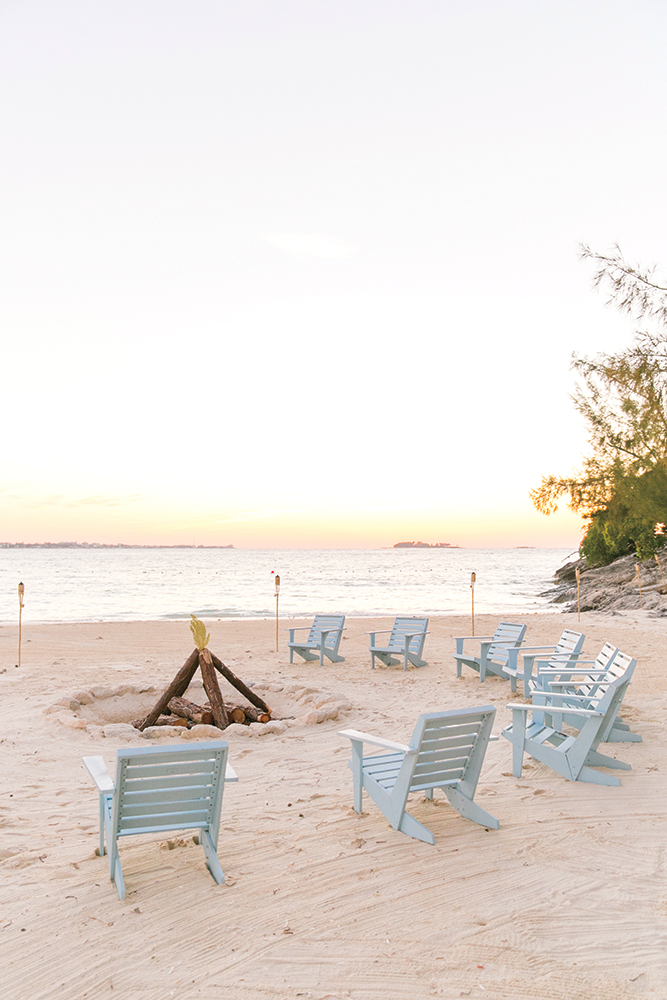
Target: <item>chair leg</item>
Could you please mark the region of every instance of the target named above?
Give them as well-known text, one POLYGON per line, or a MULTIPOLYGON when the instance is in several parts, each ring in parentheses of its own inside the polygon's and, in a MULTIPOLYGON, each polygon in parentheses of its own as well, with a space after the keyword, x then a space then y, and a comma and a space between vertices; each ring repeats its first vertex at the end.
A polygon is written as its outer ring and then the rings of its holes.
POLYGON ((362 803, 363 785, 362 778, 363 756, 363 744, 359 742, 353 742, 351 746, 352 758, 349 763, 353 778, 353 805, 355 812, 362 813, 362 803))
POLYGON ((472 800, 463 795, 458 788, 444 787, 444 791, 448 799, 454 808, 458 811, 461 816, 474 822, 482 826, 494 829, 498 829, 500 825, 499 820, 485 810, 472 800))
POLYGON ((106 852, 105 843, 106 802, 108 797, 104 793, 100 793, 99 800, 99 853, 100 857, 104 856, 106 852))
POLYGON ((429 844, 435 845, 435 837, 432 832, 408 813, 405 811, 398 827, 399 831, 409 836, 429 844))
POLYGON ((621 786, 620 780, 615 777, 586 766, 581 769, 575 780, 604 785, 621 786))
POLYGON ((512 715, 512 733, 513 755, 513 777, 521 778, 524 751, 525 737, 526 715, 523 711, 513 710, 512 715))
POLYGON ((591 750, 587 755, 585 761, 585 765, 602 766, 614 769, 632 770, 631 765, 612 757, 591 750))
POLYGON ((114 885, 118 894, 120 900, 125 899, 125 888, 121 865, 119 856, 117 840, 109 836, 109 860, 110 878, 114 885))
POLYGON ((214 846, 208 829, 200 831, 201 841, 205 854, 207 867, 216 884, 224 884, 224 875, 214 846))

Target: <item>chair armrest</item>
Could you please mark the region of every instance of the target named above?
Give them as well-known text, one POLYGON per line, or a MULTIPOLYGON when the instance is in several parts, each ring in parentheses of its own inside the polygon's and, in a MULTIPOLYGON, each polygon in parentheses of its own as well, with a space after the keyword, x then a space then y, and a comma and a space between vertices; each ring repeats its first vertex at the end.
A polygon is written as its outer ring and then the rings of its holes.
MULTIPOLYGON (((593 664, 597 663, 597 660, 591 660, 577 659, 575 662, 579 665, 589 664, 593 664)), ((556 654, 560 656, 568 657, 576 654, 556 654)), ((610 668, 597 668, 595 669, 606 670, 610 668)), ((548 662, 547 660, 543 662, 548 662)))
POLYGON ((538 671, 542 668, 554 671, 559 669, 558 663, 570 664, 571 663, 576 664, 577 662, 575 654, 562 653, 558 654, 554 654, 547 659, 543 658, 531 657, 536 664, 538 671))
POLYGON ((112 792, 114 789, 114 782, 108 772, 105 762, 101 756, 93 756, 89 757, 83 757, 83 762, 100 792, 112 792))
POLYGON ((364 634, 370 635, 381 634, 393 631, 392 629, 386 629, 384 630, 375 630, 372 632, 367 632, 364 634))
POLYGON ((406 745, 393 741, 373 736, 368 734, 353 730, 346 730, 344 731, 339 731, 337 735, 350 739, 351 741, 366 742, 381 747, 389 749, 402 751, 406 753, 410 752, 417 753, 417 749, 413 749, 406 745))
POLYGON ((286 631, 290 631, 292 632, 300 630, 305 630, 310 628, 312 626, 300 626, 298 627, 289 628, 285 627, 284 630, 286 631))
POLYGON ((538 652, 542 650, 555 650, 556 647, 553 645, 546 645, 544 646, 521 646, 517 647, 517 648, 521 654, 534 652, 538 652))
MULTIPOLYGON (((600 680, 582 681, 570 680, 566 681, 550 681, 549 688, 539 692, 541 694, 547 696, 558 693, 553 691, 554 688, 568 688, 574 690, 586 685, 596 689, 600 689, 600 680)), ((587 697, 601 697, 601 695, 590 695, 587 697)))
POLYGON ((540 705, 528 705, 522 704, 510 703, 506 705, 506 709, 516 710, 531 711, 549 715, 574 714, 586 716, 598 716, 604 713, 591 710, 574 708, 570 708, 566 706, 540 705))
POLYGON ((462 641, 468 640, 485 641, 489 641, 493 640, 494 636, 463 636, 459 637, 453 637, 457 640, 464 640, 462 641))
POLYGON ((544 671, 538 670, 538 676, 549 676, 552 674, 556 673, 560 676, 581 676, 585 677, 602 675, 603 677, 607 675, 608 671, 607 669, 592 670, 584 670, 573 668, 562 668, 556 667, 544 671))
MULTIPOLYGON (((600 701, 603 695, 580 695, 566 692, 562 693, 552 692, 547 692, 540 695, 535 695, 535 697, 543 697, 548 699, 555 698, 560 699, 575 700, 591 703, 600 701)), ((544 706, 539 702, 533 702, 534 707, 541 709, 548 706, 544 706)), ((561 711, 565 706, 553 706, 557 711, 561 711)))
POLYGON ((226 765, 225 778, 225 782, 236 782, 239 780, 237 775, 232 766, 227 761, 226 765))

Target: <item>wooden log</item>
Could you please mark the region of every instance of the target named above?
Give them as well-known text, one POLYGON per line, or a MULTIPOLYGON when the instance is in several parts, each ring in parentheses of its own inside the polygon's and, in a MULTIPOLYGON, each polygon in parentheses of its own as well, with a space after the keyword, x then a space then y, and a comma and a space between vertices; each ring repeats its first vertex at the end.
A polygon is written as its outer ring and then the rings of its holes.
POLYGON ((199 650, 195 648, 176 675, 169 686, 165 690, 154 707, 136 728, 143 731, 146 727, 154 725, 159 716, 164 713, 170 700, 174 697, 180 697, 187 689, 199 663, 199 650))
POLYGON ((243 683, 215 654, 211 654, 212 661, 217 671, 248 700, 252 704, 266 713, 271 714, 271 710, 264 700, 243 683))
POLYGON ((213 724, 213 714, 209 705, 208 708, 197 705, 188 700, 181 697, 176 697, 171 699, 168 705, 168 709, 172 714, 183 718, 189 720, 195 724, 213 724))
POLYGON ((210 703, 215 725, 222 730, 229 725, 229 720, 217 679, 210 651, 206 649, 199 651, 199 664, 205 689, 210 703))
POLYGON ((243 706, 231 705, 227 704, 226 707, 230 723, 245 724, 246 716, 243 706))
POLYGON ((257 722, 266 723, 270 721, 271 717, 269 713, 263 712, 254 706, 248 705, 227 705, 228 712, 235 711, 241 711, 244 715, 244 719, 246 719, 250 722, 257 722))
POLYGON ((153 725, 160 726, 170 726, 183 727, 187 728, 188 724, 188 720, 182 717, 175 715, 161 715, 153 725))

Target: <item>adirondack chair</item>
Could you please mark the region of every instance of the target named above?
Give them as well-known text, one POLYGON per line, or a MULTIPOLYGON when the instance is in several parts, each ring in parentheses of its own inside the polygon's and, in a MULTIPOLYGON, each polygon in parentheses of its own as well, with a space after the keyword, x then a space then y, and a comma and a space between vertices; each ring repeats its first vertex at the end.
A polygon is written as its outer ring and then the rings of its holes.
POLYGON ((405 671, 408 666, 408 661, 416 667, 427 665, 427 661, 422 659, 423 648, 428 626, 429 619, 420 617, 396 617, 392 630, 383 630, 369 633, 370 639, 371 665, 374 670, 376 657, 387 665, 395 665, 400 663, 402 658, 405 671), (391 631, 389 641, 384 646, 376 645, 376 635, 391 631))
MULTIPOLYGON (((610 682, 619 677, 631 662, 634 666, 636 662, 607 642, 601 651, 592 669, 587 668, 586 661, 578 661, 576 667, 562 673, 558 670, 555 677, 543 677, 545 689, 562 695, 561 709, 554 722, 560 728, 563 721, 574 728, 581 729, 584 721, 580 716, 568 713, 566 709, 568 704, 567 695, 572 695, 571 706, 592 709, 596 708, 609 687, 610 682)), ((630 727, 617 715, 612 719, 608 719, 602 733, 601 742, 642 742, 641 735, 630 731, 630 727)))
POLYGON ((338 654, 345 619, 345 615, 326 615, 322 614, 315 617, 307 638, 301 642, 294 640, 294 632, 308 628, 308 626, 289 628, 290 636, 288 644, 290 651, 290 663, 293 662, 294 651, 305 660, 317 660, 316 651, 319 655, 320 665, 323 665, 325 655, 333 662, 344 662, 344 657, 338 654))
POLYGON ((509 676, 512 693, 516 691, 518 679, 523 681, 524 697, 529 698, 534 688, 542 686, 539 678, 533 675, 534 663, 538 659, 540 677, 546 669, 569 668, 577 663, 586 636, 582 634, 565 628, 556 646, 530 647, 513 647, 508 649, 508 660, 503 671, 509 676), (518 659, 521 654, 523 669, 519 669, 518 659))
POLYGON ((115 783, 111 777, 101 756, 84 757, 83 761, 99 791, 100 838, 99 843, 100 856, 106 854, 105 833, 108 846, 110 876, 121 900, 125 898, 125 888, 118 849, 118 838, 135 834, 193 829, 198 829, 205 855, 207 868, 217 884, 224 884, 224 876, 217 854, 217 846, 224 781, 237 781, 237 776, 227 761, 228 745, 226 741, 207 741, 188 747, 151 747, 118 750, 115 783))
POLYGON ((498 829, 499 821, 473 801, 481 768, 491 734, 495 713, 493 705, 478 708, 460 709, 420 715, 408 745, 353 730, 340 731, 338 735, 350 739, 352 754, 349 765, 353 775, 354 810, 359 814, 362 810, 362 793, 364 788, 395 829, 429 844, 435 844, 434 834, 405 810, 410 792, 423 792, 428 799, 432 799, 434 788, 442 788, 449 801, 462 816, 486 827, 498 829), (363 743, 384 748, 392 752, 363 757, 363 743))
POLYGON ((500 677, 507 678, 504 667, 508 662, 509 655, 508 650, 513 647, 520 647, 526 631, 527 626, 521 624, 500 622, 493 636, 480 637, 468 636, 455 638, 456 652, 452 654, 456 661, 457 671, 457 677, 461 677, 463 664, 479 672, 481 683, 485 680, 487 674, 492 674, 500 677), (464 652, 464 642, 474 640, 480 643, 480 651, 479 655, 464 652))
POLYGON ((620 675, 610 682, 604 695, 599 701, 595 709, 573 707, 574 696, 548 692, 536 692, 533 697, 534 705, 512 704, 507 706, 512 712, 512 723, 501 734, 513 744, 513 776, 521 777, 524 752, 545 764, 567 779, 606 785, 620 785, 620 779, 594 769, 600 767, 629 770, 632 766, 614 758, 599 753, 597 749, 607 726, 612 725, 633 673, 635 661, 631 660, 620 675), (568 716, 578 716, 585 720, 580 731, 575 735, 568 735, 553 726, 554 717, 559 718, 565 700, 568 716), (528 713, 532 713, 532 720, 528 721, 528 713))

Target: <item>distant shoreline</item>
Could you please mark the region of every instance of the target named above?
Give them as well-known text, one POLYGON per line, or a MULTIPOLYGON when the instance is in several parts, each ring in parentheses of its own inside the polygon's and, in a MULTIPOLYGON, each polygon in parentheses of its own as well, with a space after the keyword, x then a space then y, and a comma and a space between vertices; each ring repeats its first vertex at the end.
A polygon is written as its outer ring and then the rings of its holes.
POLYGON ((396 543, 391 547, 396 548, 438 549, 446 548, 448 549, 452 548, 456 549, 460 546, 445 542, 431 543, 425 543, 421 541, 408 541, 396 543))
POLYGON ((160 545, 113 543, 93 543, 63 542, 53 543, 49 542, 37 543, 18 543, 0 542, 0 549, 15 549, 34 548, 57 549, 234 549, 233 545, 198 545, 190 544, 160 545))

